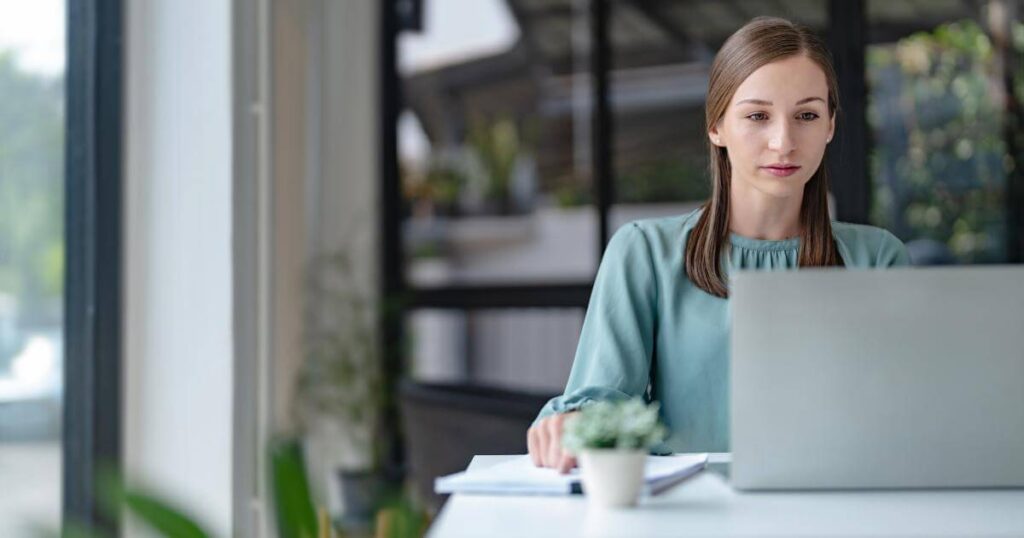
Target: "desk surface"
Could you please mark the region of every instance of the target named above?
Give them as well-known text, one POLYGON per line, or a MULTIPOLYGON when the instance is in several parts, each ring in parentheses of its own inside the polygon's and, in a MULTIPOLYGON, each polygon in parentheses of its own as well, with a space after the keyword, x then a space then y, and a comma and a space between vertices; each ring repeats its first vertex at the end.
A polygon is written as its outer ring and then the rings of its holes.
MULTIPOLYGON (((463 536, 514 537, 532 536, 738 536, 1024 536, 1024 490, 952 490, 841 492, 795 492, 747 493, 734 491, 720 473, 705 471, 658 496, 641 498, 637 508, 605 511, 588 508, 584 496, 552 497, 453 495, 445 505, 429 532, 429 537, 440 538, 463 536)), ((514 456, 476 456, 470 464, 471 469, 489 466, 514 456)))

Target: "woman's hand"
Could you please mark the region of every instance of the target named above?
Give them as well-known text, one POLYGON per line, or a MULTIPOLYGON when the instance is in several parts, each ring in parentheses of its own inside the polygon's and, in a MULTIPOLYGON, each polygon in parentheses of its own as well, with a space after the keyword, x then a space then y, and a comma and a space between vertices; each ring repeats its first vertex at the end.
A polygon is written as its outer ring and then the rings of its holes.
POLYGON ((562 437, 564 421, 578 412, 574 411, 568 413, 552 415, 541 420, 528 430, 528 450, 534 464, 539 467, 548 467, 557 469, 561 473, 566 473, 576 465, 576 458, 562 448, 562 437))

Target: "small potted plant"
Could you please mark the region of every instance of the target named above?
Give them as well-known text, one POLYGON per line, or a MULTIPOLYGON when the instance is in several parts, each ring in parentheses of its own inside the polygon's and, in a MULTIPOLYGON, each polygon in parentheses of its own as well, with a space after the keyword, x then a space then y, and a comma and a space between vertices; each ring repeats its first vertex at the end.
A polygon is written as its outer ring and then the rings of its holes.
POLYGON ((590 501, 601 507, 622 507, 635 505, 643 483, 644 468, 649 448, 663 440, 667 429, 660 423, 657 402, 647 406, 641 398, 631 400, 598 402, 584 407, 574 416, 567 421, 563 435, 563 446, 578 457, 584 492, 590 501))
POLYGON ((298 373, 292 410, 303 435, 315 496, 334 509, 339 503, 344 515, 343 524, 353 529, 369 527, 385 484, 381 469, 382 446, 378 434, 380 415, 385 405, 380 351, 378 347, 376 317, 380 306, 374 295, 357 277, 355 259, 349 244, 338 250, 326 253, 310 262, 306 284, 306 312, 303 342, 305 356, 298 373))

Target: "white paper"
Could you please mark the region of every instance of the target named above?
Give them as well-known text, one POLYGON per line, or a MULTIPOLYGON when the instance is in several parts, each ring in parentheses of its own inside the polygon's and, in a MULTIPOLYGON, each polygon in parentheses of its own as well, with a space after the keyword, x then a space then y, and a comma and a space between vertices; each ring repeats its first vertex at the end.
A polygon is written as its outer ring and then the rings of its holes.
MULTIPOLYGON (((566 495, 572 493, 573 485, 580 482, 579 468, 575 468, 566 474, 560 474, 556 469, 536 467, 527 454, 483 469, 456 473, 435 479, 435 491, 442 494, 453 493, 566 495)), ((655 494, 704 468, 708 458, 706 454, 683 454, 667 456, 648 456, 645 466, 645 493, 655 494)))

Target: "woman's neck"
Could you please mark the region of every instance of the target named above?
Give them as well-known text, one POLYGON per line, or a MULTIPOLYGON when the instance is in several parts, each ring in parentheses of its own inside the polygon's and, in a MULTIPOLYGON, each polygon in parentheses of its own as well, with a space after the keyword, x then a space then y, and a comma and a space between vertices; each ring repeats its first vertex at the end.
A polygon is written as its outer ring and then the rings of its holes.
POLYGON ((800 212, 802 200, 802 191, 799 195, 788 197, 775 197, 751 188, 738 187, 737 182, 733 182, 729 210, 729 224, 730 232, 753 239, 772 240, 780 240, 795 237, 800 234, 800 212))

